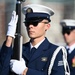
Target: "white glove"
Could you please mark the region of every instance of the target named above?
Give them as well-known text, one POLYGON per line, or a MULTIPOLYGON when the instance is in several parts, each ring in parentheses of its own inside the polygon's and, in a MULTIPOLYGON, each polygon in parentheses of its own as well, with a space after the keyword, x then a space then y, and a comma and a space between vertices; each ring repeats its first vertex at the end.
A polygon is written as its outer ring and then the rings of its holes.
POLYGON ((15 11, 13 11, 12 14, 11 20, 8 24, 8 27, 7 34, 5 35, 13 37, 14 39, 15 37, 16 27, 17 27, 18 15, 17 16, 15 11))
POLYGON ((10 65, 11 71, 17 74, 22 74, 23 72, 27 67, 26 67, 24 59, 22 57, 22 60, 20 61, 14 59, 10 60, 10 65))

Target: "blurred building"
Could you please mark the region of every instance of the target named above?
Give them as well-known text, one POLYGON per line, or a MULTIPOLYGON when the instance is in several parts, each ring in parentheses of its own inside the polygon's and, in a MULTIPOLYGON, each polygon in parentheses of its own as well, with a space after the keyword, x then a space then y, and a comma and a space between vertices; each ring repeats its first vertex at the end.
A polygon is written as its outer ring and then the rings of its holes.
POLYGON ((4 27, 5 23, 5 12, 4 14, 5 10, 5 2, 4 1, 0 1, 0 47, 2 43, 5 38, 5 34, 4 36, 5 32, 5 25, 4 27))
MULTIPOLYGON (((56 44, 59 45, 65 45, 65 44, 61 31, 60 20, 64 19, 65 17, 65 19, 68 18, 75 19, 75 13, 74 15, 75 9, 75 0, 26 0, 26 1, 22 3, 22 7, 25 5, 33 3, 45 5, 52 8, 55 12, 54 16, 50 18, 52 19, 51 23, 51 27, 47 32, 46 36, 48 37, 49 41, 51 41, 51 42, 56 44)), ((0 0, 0 47, 5 39, 5 36, 7 28, 7 25, 10 20, 12 11, 15 10, 16 6, 16 1, 14 0, 0 0)), ((21 26, 22 30, 22 34, 24 38, 22 39, 24 40, 23 43, 27 42, 29 39, 27 35, 25 27, 23 23, 24 21, 25 16, 22 14, 22 25, 21 26)))

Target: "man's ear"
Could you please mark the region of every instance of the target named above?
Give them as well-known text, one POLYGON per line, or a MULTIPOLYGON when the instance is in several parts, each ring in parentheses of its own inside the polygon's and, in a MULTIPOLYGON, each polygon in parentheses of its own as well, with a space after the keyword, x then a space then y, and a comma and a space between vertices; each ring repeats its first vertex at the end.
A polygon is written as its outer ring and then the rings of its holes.
POLYGON ((46 31, 50 28, 50 24, 49 22, 46 26, 46 31))

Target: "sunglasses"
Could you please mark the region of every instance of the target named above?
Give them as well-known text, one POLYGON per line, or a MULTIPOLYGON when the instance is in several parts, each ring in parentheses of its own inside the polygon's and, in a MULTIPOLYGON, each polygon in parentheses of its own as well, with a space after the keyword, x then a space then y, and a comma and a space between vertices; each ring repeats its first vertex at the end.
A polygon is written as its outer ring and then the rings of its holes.
POLYGON ((29 25, 37 26, 39 22, 40 23, 48 24, 50 22, 42 22, 43 19, 39 19, 37 20, 32 20, 26 21, 24 22, 26 27, 29 27, 29 25))
POLYGON ((72 30, 63 30, 62 32, 63 36, 65 34, 71 35, 70 34, 72 30))

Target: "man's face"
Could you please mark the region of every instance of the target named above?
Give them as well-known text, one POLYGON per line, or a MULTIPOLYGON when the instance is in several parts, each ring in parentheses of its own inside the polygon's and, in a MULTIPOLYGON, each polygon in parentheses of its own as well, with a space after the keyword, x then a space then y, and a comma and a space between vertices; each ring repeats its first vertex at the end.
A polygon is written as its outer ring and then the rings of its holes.
POLYGON ((70 45, 74 43, 75 43, 75 30, 72 30, 72 32, 71 30, 69 34, 65 33, 64 36, 64 38, 67 44, 70 45))
POLYGON ((32 25, 34 24, 29 24, 29 26, 27 26, 27 32, 29 37, 33 39, 44 37, 45 37, 45 33, 47 29, 48 30, 50 26, 49 22, 47 21, 49 20, 44 20, 46 19, 42 20, 41 22, 37 23, 37 26, 32 25))

